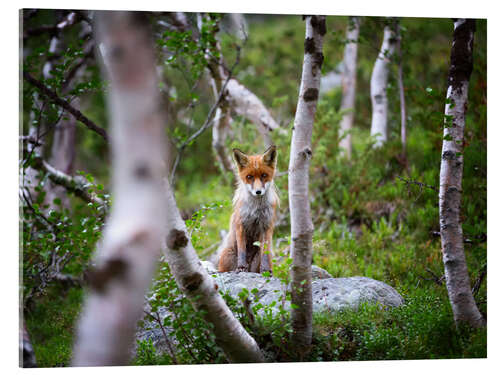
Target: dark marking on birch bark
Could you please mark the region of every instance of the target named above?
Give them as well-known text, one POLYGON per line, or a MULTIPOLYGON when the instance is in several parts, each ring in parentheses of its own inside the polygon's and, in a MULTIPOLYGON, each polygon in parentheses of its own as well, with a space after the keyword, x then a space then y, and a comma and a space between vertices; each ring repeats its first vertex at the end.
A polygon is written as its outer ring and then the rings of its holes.
POLYGON ((151 178, 152 176, 151 172, 147 165, 137 165, 135 169, 134 170, 134 174, 138 179, 145 180, 151 178))
POLYGON ((99 268, 91 269, 87 274, 88 285, 98 293, 101 294, 105 293, 106 289, 110 282, 114 279, 125 279, 129 264, 122 259, 116 258, 112 258, 107 260, 103 266, 99 268))
POLYGON ((303 97, 304 101, 308 102, 310 101, 314 101, 318 99, 318 89, 314 88, 309 88, 307 89, 306 89, 303 95, 303 97))
POLYGON ((456 153, 453 151, 447 150, 449 151, 445 151, 442 155, 442 159, 447 160, 453 160, 457 159, 456 153))
POLYGON ((324 36, 326 33, 326 23, 325 18, 318 19, 320 18, 317 16, 312 16, 311 19, 311 24, 313 28, 316 32, 322 36, 324 36))
POLYGON ((317 65, 318 68, 321 68, 322 65, 324 60, 324 56, 322 52, 318 52, 314 54, 314 60, 317 65))
POLYGON ((304 50, 306 54, 314 54, 316 50, 315 46, 314 39, 309 37, 305 39, 304 44, 304 50))
POLYGON ((473 67, 473 55, 472 46, 473 34, 475 30, 475 20, 471 19, 466 19, 465 22, 456 28, 453 34, 453 41, 451 53, 448 84, 461 95, 461 87, 463 82, 467 82, 469 80, 473 67))
POLYGON ((110 52, 110 57, 113 62, 118 62, 123 59, 123 58, 125 55, 125 48, 121 47, 123 46, 118 45, 113 47, 110 52))
POLYGON ((298 153, 305 159, 308 159, 312 157, 312 151, 308 146, 298 153))
POLYGON ((174 250, 178 250, 185 247, 188 243, 188 239, 184 231, 183 230, 179 230, 175 228, 171 230, 167 236, 167 238, 166 242, 169 249, 174 250))
POLYGON ((186 289, 191 292, 192 292, 198 289, 198 288, 201 284, 203 280, 203 278, 201 274, 197 272, 195 272, 181 279, 181 283, 182 287, 186 289))

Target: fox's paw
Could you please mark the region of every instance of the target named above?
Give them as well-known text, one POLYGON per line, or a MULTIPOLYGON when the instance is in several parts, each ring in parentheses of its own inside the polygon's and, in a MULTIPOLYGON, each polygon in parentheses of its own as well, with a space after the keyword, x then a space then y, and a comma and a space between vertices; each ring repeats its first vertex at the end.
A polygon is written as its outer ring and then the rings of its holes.
POLYGON ((237 274, 238 273, 243 272, 248 272, 248 267, 246 266, 238 266, 236 269, 237 274))

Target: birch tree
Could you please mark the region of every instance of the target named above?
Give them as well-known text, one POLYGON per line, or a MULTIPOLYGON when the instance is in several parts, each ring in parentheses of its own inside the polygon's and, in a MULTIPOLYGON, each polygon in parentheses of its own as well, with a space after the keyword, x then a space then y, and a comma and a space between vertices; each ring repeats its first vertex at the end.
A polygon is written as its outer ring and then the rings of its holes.
POLYGON ((227 306, 218 291, 218 287, 202 265, 188 236, 185 224, 181 217, 175 201, 175 196, 167 180, 165 184, 167 200, 166 208, 169 213, 167 229, 168 231, 166 245, 163 249, 167 261, 179 287, 197 311, 204 311, 204 319, 212 324, 217 343, 221 348, 230 362, 241 363, 248 363, 263 362, 264 358, 256 342, 246 331, 227 306))
POLYGON ((95 267, 90 276, 91 289, 86 298, 78 326, 72 364, 78 366, 127 365, 131 351, 136 325, 142 313, 145 293, 151 281, 160 249, 165 237, 166 216, 163 178, 166 173, 164 125, 156 79, 155 59, 150 34, 140 13, 101 11, 96 14, 97 39, 104 54, 103 58, 107 68, 110 85, 108 101, 111 121, 113 166, 112 179, 113 205, 95 261, 95 267))
POLYGON ((314 118, 317 106, 318 96, 320 86, 321 68, 324 57, 322 51, 323 37, 326 32, 325 16, 306 16, 305 50, 299 96, 293 129, 290 154, 288 187, 291 222, 291 255, 293 260, 291 274, 292 282, 291 303, 296 306, 292 311, 292 341, 300 350, 303 356, 310 346, 312 337, 312 300, 311 277, 312 247, 313 224, 311 218, 309 196, 309 174, 310 160, 312 156, 311 140, 314 118))
MULTIPOLYGON (((281 128, 270 112, 256 94, 251 91, 235 78, 230 75, 220 48, 220 43, 216 40, 215 35, 218 31, 218 27, 213 29, 215 44, 211 48, 217 52, 218 58, 212 54, 207 54, 208 59, 208 70, 210 74, 214 95, 216 99, 222 94, 223 96, 217 109, 216 115, 213 123, 212 136, 212 145, 217 158, 223 168, 228 171, 233 172, 232 163, 225 151, 225 142, 230 131, 230 127, 232 122, 231 112, 233 111, 238 115, 246 119, 256 126, 257 130, 263 138, 265 145, 270 146, 272 143, 271 132, 274 131, 284 134, 285 130, 281 128), (221 88, 225 85, 225 90, 221 94, 221 88)), ((182 31, 192 30, 195 38, 199 38, 199 34, 201 30, 203 22, 203 15, 197 14, 197 28, 192 28, 188 21, 187 17, 182 13, 172 13, 170 16, 171 21, 177 30, 182 31)))
POLYGON ((475 27, 475 21, 468 19, 456 19, 454 23, 454 29, 449 72, 445 111, 445 121, 440 176, 439 207, 441 242, 447 289, 455 320, 458 325, 465 323, 477 327, 485 325, 485 321, 477 307, 471 289, 465 256, 463 234, 460 219, 463 166, 463 143, 469 81, 473 66, 473 43, 475 27))
POLYGON ((402 153, 404 158, 406 159, 406 135, 407 131, 406 122, 407 117, 406 114, 406 105, 404 89, 403 74, 403 64, 402 41, 402 37, 401 26, 398 20, 396 24, 397 43, 398 61, 398 84, 400 100, 401 126, 401 133, 402 153))
POLYGON ((358 47, 358 41, 360 25, 360 21, 359 17, 350 17, 347 29, 346 36, 347 41, 345 46, 343 64, 344 68, 342 76, 342 99, 340 109, 342 111, 348 111, 343 116, 340 124, 341 138, 339 146, 345 150, 346 157, 350 159, 352 150, 351 136, 350 132, 353 126, 356 86, 357 53, 358 47))
POLYGON ((387 125, 388 109, 387 86, 389 70, 389 65, 394 53, 396 45, 396 36, 393 30, 390 26, 385 26, 382 46, 375 62, 371 77, 370 86, 370 92, 372 107, 371 135, 375 137, 375 147, 381 147, 387 140, 387 125))

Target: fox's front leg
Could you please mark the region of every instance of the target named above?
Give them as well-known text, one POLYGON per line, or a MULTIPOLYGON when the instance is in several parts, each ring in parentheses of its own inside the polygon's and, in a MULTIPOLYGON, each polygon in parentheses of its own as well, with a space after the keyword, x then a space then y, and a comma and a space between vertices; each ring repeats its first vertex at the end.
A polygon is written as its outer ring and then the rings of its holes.
POLYGON ((269 228, 264 235, 263 241, 261 245, 261 254, 262 254, 260 266, 260 273, 267 271, 272 274, 272 268, 271 263, 272 255, 272 247, 271 249, 272 244, 273 228, 269 228))
POLYGON ((246 241, 245 234, 243 229, 243 225, 239 224, 236 227, 236 233, 237 255, 237 265, 236 272, 243 272, 241 271, 247 272, 249 271, 248 266, 246 248, 246 241))

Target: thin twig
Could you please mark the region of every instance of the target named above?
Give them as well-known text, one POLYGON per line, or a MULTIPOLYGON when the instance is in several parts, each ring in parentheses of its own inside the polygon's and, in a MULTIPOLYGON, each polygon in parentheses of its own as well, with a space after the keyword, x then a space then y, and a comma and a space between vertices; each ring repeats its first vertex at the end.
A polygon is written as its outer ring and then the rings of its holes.
POLYGON ((173 362, 175 363, 173 364, 178 364, 178 361, 175 355, 175 351, 174 351, 168 336, 162 323, 158 312, 155 313, 155 315, 146 310, 143 311, 151 318, 157 322, 161 329, 162 333, 164 337, 173 362))
POLYGON ((213 124, 213 118, 216 110, 219 106, 223 99, 225 95, 225 91, 228 83, 232 78, 233 69, 239 64, 240 56, 240 49, 237 45, 237 52, 236 59, 233 65, 229 71, 224 83, 219 93, 217 100, 211 108, 204 123, 201 127, 179 146, 177 155, 173 165, 172 170, 170 174, 170 178, 171 184, 173 184, 175 173, 183 152, 185 148, 189 145, 209 127, 213 124))
POLYGON ((487 269, 486 265, 484 265, 478 277, 474 283, 472 290, 473 295, 476 295, 478 292, 480 288, 482 282, 487 273, 487 269))

